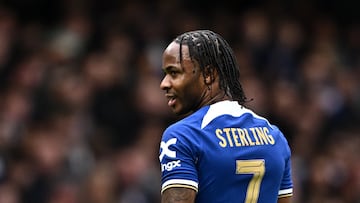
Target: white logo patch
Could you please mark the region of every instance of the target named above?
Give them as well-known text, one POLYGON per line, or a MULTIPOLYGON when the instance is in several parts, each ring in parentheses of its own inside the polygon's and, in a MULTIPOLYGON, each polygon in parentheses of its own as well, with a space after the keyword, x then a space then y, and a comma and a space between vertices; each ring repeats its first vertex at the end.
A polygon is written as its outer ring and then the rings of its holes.
POLYGON ((160 145, 161 149, 162 149, 161 153, 159 157, 160 161, 162 161, 162 160, 165 155, 172 158, 176 158, 176 152, 169 149, 169 146, 175 144, 177 142, 177 138, 173 138, 171 139, 166 142, 162 141, 160 145))

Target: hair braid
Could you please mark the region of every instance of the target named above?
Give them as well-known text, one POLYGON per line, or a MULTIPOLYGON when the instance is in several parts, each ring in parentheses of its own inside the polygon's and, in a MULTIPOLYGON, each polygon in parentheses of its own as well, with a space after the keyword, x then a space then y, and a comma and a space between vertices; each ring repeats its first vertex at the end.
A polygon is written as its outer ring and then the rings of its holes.
POLYGON ((182 45, 187 45, 189 49, 189 54, 192 61, 196 61, 199 65, 202 72, 204 73, 204 69, 207 67, 215 69, 218 72, 219 76, 220 89, 224 90, 224 91, 228 96, 242 104, 246 102, 246 98, 240 82, 240 74, 236 59, 232 49, 226 41, 219 35, 209 30, 198 30, 185 33, 176 37, 174 41, 180 44, 180 62, 183 58, 182 53, 182 45))

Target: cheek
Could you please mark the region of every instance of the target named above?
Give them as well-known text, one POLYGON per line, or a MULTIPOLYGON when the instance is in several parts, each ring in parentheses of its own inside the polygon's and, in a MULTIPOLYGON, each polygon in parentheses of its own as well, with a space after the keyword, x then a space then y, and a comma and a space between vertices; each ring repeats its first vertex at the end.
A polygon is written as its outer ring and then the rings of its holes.
POLYGON ((203 85, 197 80, 193 80, 190 82, 186 83, 183 88, 184 91, 183 92, 185 99, 189 102, 193 102, 197 101, 201 98, 203 91, 203 85))
POLYGON ((193 74, 192 72, 183 75, 173 82, 173 86, 176 90, 178 94, 178 96, 183 97, 185 97, 183 99, 188 101, 192 101, 196 98, 197 98, 201 97, 204 87, 204 83, 202 78, 200 74, 199 73, 193 74))

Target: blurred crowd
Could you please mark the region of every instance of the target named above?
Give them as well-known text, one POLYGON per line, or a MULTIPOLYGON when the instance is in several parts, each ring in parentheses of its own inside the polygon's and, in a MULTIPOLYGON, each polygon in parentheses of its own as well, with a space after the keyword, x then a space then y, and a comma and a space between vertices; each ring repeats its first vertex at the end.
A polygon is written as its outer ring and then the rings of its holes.
POLYGON ((161 70, 161 57, 163 49, 177 34, 196 29, 210 29, 222 35, 235 51, 240 68, 242 84, 249 101, 246 105, 281 128, 286 136, 292 149, 295 191, 294 203, 360 203, 360 28, 354 5, 349 1, 283 1, 279 0, 265 1, 214 2, 210 1, 170 0, 147 1, 143 0, 87 0, 32 1, 10 0, 0 2, 0 203, 151 203, 160 202, 160 172, 158 162, 159 141, 163 130, 177 119, 169 110, 159 85, 163 74, 161 70))

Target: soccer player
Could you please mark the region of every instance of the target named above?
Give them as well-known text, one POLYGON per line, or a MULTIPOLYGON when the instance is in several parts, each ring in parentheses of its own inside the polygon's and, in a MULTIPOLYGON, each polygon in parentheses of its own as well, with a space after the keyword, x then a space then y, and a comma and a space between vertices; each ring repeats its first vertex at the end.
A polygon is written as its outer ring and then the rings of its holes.
POLYGON ((160 85, 168 101, 168 105, 175 114, 182 116, 182 119, 168 127, 163 134, 160 146, 160 161, 162 176, 162 184, 161 197, 162 203, 277 203, 288 203, 291 199, 293 188, 291 173, 291 153, 287 140, 279 129, 264 118, 243 106, 246 101, 239 79, 239 70, 232 50, 228 44, 220 35, 208 30, 198 30, 181 34, 170 43, 163 53, 163 70, 165 75, 160 85))

